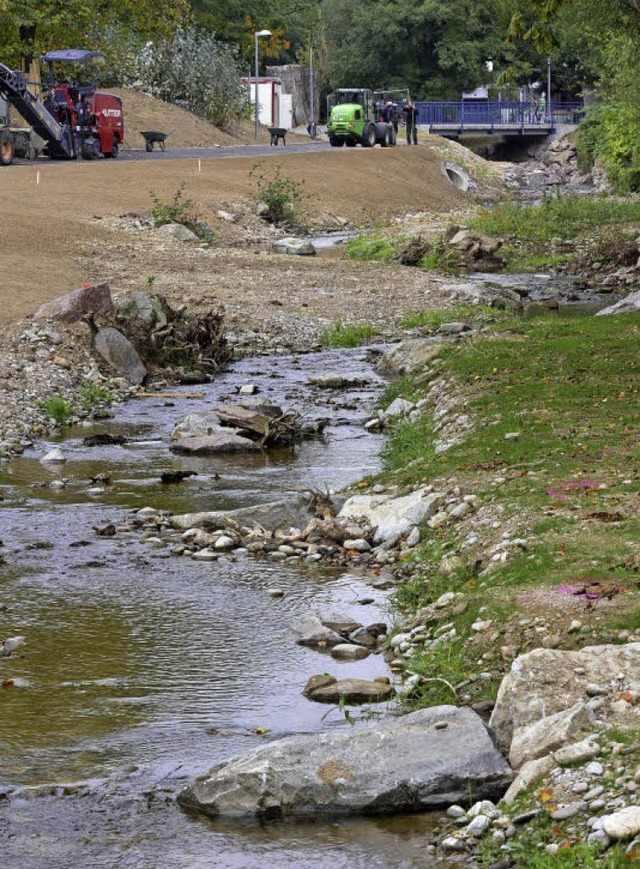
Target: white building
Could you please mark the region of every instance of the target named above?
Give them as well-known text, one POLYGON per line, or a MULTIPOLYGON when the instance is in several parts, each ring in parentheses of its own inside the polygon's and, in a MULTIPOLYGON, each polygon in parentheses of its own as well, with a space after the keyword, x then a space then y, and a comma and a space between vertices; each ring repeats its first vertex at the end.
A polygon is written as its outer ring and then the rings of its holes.
MULTIPOLYGON (((268 127, 276 127, 289 130, 292 126, 292 95, 284 93, 282 83, 278 78, 258 78, 258 93, 259 119, 260 123, 268 127)), ((250 79, 246 78, 241 80, 250 90, 250 101, 254 105, 256 92, 255 77, 250 79)))

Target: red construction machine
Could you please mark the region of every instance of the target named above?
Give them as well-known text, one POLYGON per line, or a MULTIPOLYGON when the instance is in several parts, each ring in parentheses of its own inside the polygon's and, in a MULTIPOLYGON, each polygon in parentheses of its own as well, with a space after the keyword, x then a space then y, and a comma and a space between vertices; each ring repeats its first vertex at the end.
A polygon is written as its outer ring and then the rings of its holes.
MULTIPOLYGON (((84 85, 73 82, 55 82, 53 63, 87 63, 104 57, 102 52, 68 49, 49 52, 41 57, 49 69, 49 81, 41 85, 43 96, 38 96, 21 71, 12 70, 0 63, 0 94, 24 119, 45 144, 44 149, 51 159, 93 159, 101 156, 116 158, 124 137, 122 101, 117 96, 97 90, 96 85, 84 85)), ((0 164, 7 165, 13 161, 15 141, 11 127, 0 127, 0 164)))

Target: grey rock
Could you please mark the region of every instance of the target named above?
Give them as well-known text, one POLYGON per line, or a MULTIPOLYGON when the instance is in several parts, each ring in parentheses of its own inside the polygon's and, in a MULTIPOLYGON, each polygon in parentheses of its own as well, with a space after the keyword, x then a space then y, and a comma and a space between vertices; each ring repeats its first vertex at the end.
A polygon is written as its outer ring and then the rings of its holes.
POLYGON ((220 433, 222 428, 218 414, 212 410, 206 410, 197 412, 190 414, 177 424, 171 436, 172 439, 185 436, 198 437, 203 437, 220 433))
POLYGON ((292 630, 298 635, 297 644, 318 649, 326 649, 340 645, 344 645, 344 637, 335 631, 324 625, 320 618, 314 613, 308 613, 294 620, 291 626, 292 630))
POLYGON ((213 816, 278 816, 332 814, 386 814, 395 812, 424 810, 471 799, 499 797, 510 780, 510 770, 492 742, 480 718, 468 709, 445 706, 421 710, 406 716, 368 725, 360 725, 345 733, 325 733, 290 737, 255 750, 241 757, 223 762, 185 788, 179 796, 180 803, 213 816), (436 731, 432 725, 443 718, 449 722, 449 728, 436 731))
POLYGON ((384 413, 385 417, 392 418, 406 415, 412 411, 415 407, 413 403, 401 397, 397 397, 385 410, 384 413))
POLYGON ((640 806, 629 806, 604 818, 603 823, 603 829, 606 835, 614 841, 631 839, 640 832, 640 806))
POLYGON ((314 702, 337 704, 344 702, 355 705, 384 702, 390 699, 395 694, 395 689, 389 684, 374 680, 351 678, 337 681, 313 690, 305 690, 305 695, 314 702))
POLYGON ((466 834, 477 838, 481 837, 488 829, 491 823, 490 819, 485 815, 480 814, 475 817, 468 825, 466 828, 466 834))
POLYGON ((275 253, 279 253, 302 256, 315 256, 317 251, 311 242, 299 238, 291 237, 289 238, 279 239, 272 244, 272 249, 275 253))
POLYGON ((355 495, 346 501, 339 513, 339 519, 354 519, 365 516, 370 525, 375 526, 374 543, 382 543, 399 537, 433 516, 443 501, 443 494, 428 492, 423 488, 397 499, 387 495, 355 495))
POLYGON ((51 319, 58 322, 69 323, 79 322, 87 313, 107 317, 115 316, 115 310, 108 283, 100 283, 87 287, 81 288, 51 301, 40 307, 35 315, 35 319, 51 319))
POLYGON ((128 294, 117 296, 116 301, 119 312, 126 317, 135 319, 149 327, 154 331, 164 328, 167 324, 167 317, 162 304, 157 297, 140 291, 134 291, 128 294))
POLYGON ((331 648, 331 656, 336 659, 343 660, 349 660, 353 661, 357 660, 361 660, 367 657, 370 653, 368 649, 364 647, 349 643, 341 643, 331 648))
POLYGON ((416 373, 423 370, 442 350, 443 343, 435 339, 419 338, 421 339, 409 339, 401 342, 386 353, 379 362, 379 369, 386 374, 391 375, 416 373))
POLYGON ((557 821, 567 820, 586 810, 587 806, 586 802, 582 801, 577 801, 560 807, 551 813, 550 818, 557 821))
POLYGON ((640 311, 640 290, 629 295, 620 301, 597 312, 596 316, 612 315, 626 313, 634 313, 640 311))
POLYGON ((207 436, 195 437, 180 437, 171 441, 170 450, 175 453, 180 454, 203 456, 235 452, 259 452, 260 448, 255 442, 247 438, 234 434, 232 430, 226 429, 207 436))
POLYGON ((212 511, 173 515, 170 520, 172 527, 180 529, 201 528, 205 530, 214 530, 226 528, 229 524, 243 526, 259 525, 269 531, 292 526, 300 528, 305 526, 310 519, 309 510, 310 497, 304 493, 284 499, 228 511, 212 511))
POLYGON ((93 341, 96 352, 103 358, 112 369, 131 383, 135 385, 142 383, 148 373, 132 343, 118 330, 112 327, 108 327, 98 331, 93 337, 93 341))
POLYGON ((184 225, 179 223, 167 223, 157 228, 155 231, 156 236, 163 238, 172 238, 178 241, 182 242, 199 243, 198 236, 184 225))

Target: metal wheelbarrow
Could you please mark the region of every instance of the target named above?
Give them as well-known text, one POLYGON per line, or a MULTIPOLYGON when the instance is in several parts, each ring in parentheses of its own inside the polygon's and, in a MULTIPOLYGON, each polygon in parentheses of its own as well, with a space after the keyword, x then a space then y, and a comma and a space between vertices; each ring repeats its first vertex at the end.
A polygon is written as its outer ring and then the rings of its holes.
POLYGON ((169 135, 173 132, 173 130, 168 133, 157 131, 140 131, 145 140, 145 147, 147 152, 153 152, 155 144, 158 144, 160 150, 164 152, 165 150, 165 141, 169 135))

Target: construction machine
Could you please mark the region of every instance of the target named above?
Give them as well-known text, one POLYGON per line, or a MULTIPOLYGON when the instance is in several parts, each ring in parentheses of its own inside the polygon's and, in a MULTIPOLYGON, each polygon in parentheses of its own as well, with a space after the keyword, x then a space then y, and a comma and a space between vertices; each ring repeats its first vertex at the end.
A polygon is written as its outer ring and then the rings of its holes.
POLYGON ((333 91, 327 98, 327 110, 328 117, 327 132, 331 146, 338 147, 345 145, 353 147, 360 143, 363 147, 372 147, 379 143, 383 148, 396 145, 396 135, 392 124, 378 119, 373 91, 366 89, 340 88, 333 91))
MULTIPOLYGON (((95 85, 85 85, 74 82, 56 82, 54 75, 54 63, 85 63, 105 58, 102 52, 79 49, 66 49, 46 53, 42 57, 48 68, 48 82, 32 87, 21 70, 12 70, 0 62, 0 97, 20 114, 35 136, 44 143, 44 149, 51 159, 93 159, 101 156, 116 158, 124 137, 122 101, 117 96, 97 90, 95 85), (42 87, 42 97, 35 92, 42 87)), ((12 162, 19 141, 18 132, 9 125, 6 111, 3 125, 0 121, 0 164, 7 165, 12 162)))

